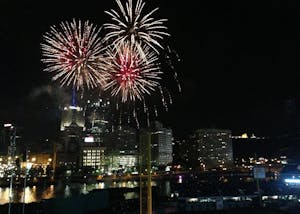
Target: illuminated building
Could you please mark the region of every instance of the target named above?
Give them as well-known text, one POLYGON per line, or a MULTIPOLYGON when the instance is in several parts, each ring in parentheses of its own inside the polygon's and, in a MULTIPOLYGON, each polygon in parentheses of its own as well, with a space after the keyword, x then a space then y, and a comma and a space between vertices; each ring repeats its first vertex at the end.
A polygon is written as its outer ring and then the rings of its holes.
POLYGON ((9 128, 5 127, 4 126, 1 130, 0 147, 0 155, 6 156, 8 152, 8 147, 10 144, 10 140, 11 130, 9 128))
POLYGON ((198 165, 201 168, 205 170, 210 169, 216 168, 220 169, 225 170, 233 166, 233 156, 232 145, 231 132, 230 130, 216 129, 199 129, 194 132, 194 134, 189 137, 189 141, 187 142, 190 146, 190 152, 189 156, 196 166, 198 165))
POLYGON ((164 128, 162 124, 160 122, 156 121, 154 125, 151 137, 152 153, 152 161, 155 166, 163 165, 165 166, 172 163, 173 161, 173 144, 172 146, 173 141, 173 137, 172 130, 167 128, 164 128))
POLYGON ((137 158, 138 152, 138 147, 137 134, 135 129, 128 126, 117 126, 112 132, 107 135, 104 141, 104 144, 106 148, 106 161, 108 170, 115 170, 120 168, 126 171, 131 169, 137 166, 138 156, 137 158))
POLYGON ((47 166, 51 166, 52 164, 53 159, 52 154, 44 153, 29 153, 28 157, 27 162, 31 162, 33 164, 32 167, 41 167, 45 169, 47 166))
POLYGON ((83 110, 81 107, 77 106, 67 106, 66 108, 65 106, 62 112, 61 121, 60 130, 63 131, 68 127, 72 126, 72 124, 76 124, 76 126, 81 127, 84 131, 85 127, 85 122, 83 114, 83 110))
POLYGON ((61 123, 61 136, 59 141, 56 145, 56 166, 67 166, 78 167, 80 159, 80 144, 83 139, 83 132, 85 129, 84 122, 84 118, 82 108, 75 106, 68 106, 63 109, 61 123))
POLYGON ((86 134, 93 137, 95 141, 100 143, 103 144, 104 139, 106 135, 110 133, 112 129, 111 121, 110 102, 104 99, 96 99, 98 100, 92 102, 92 101, 88 100, 87 103, 85 110, 86 120, 85 124, 86 130, 86 134))
POLYGON ((187 165, 183 163, 187 162, 185 161, 186 153, 186 147, 185 149, 186 141, 184 140, 175 140, 173 150, 173 164, 178 165, 187 165))
POLYGON ((233 136, 230 138, 235 139, 241 139, 243 141, 248 141, 244 139, 246 139, 255 140, 253 141, 258 140, 263 140, 267 138, 265 137, 260 137, 256 136, 253 132, 250 136, 246 133, 244 133, 239 136, 233 136))
POLYGON ((119 158, 119 165, 125 168, 128 168, 137 166, 138 162, 138 160, 137 155, 131 155, 129 154, 125 155, 127 154, 121 155, 120 153, 119 158))
POLYGON ((138 164, 138 155, 128 154, 122 153, 125 151, 120 151, 120 153, 116 153, 114 154, 110 153, 110 154, 105 156, 106 170, 110 172, 116 170, 120 170, 124 172, 129 172, 136 171, 138 164))
MULTIPOLYGON (((113 116, 111 110, 111 105, 109 100, 103 99, 98 99, 94 101, 88 100, 85 109, 85 128, 86 126, 85 135, 85 141, 91 141, 97 145, 105 149, 105 161, 104 167, 106 171, 110 171, 115 170, 121 168, 126 171, 127 169, 131 168, 137 164, 137 149, 136 130, 130 127, 126 126, 114 126, 112 120, 113 116)), ((86 145, 83 142, 82 146, 86 145)))
POLYGON ((138 144, 137 138, 137 134, 135 129, 128 126, 123 125, 125 126, 118 125, 114 130, 108 134, 107 134, 105 139, 104 144, 107 149, 109 153, 113 151, 125 151, 122 153, 129 154, 134 154, 137 152, 138 144))
POLYGON ((5 156, 7 155, 10 156, 9 153, 10 150, 13 149, 15 154, 19 154, 24 148, 24 143, 22 140, 22 128, 18 127, 11 128, 14 126, 11 124, 7 123, 2 126, 0 133, 0 155, 5 156), (11 148, 11 142, 14 130, 15 129, 16 129, 15 138, 15 144, 14 148, 11 148))
POLYGON ((100 147, 98 143, 93 142, 92 143, 90 139, 88 140, 84 140, 86 141, 81 144, 80 154, 81 152, 81 166, 84 167, 91 167, 97 169, 104 169, 105 162, 104 153, 105 149, 104 147, 100 147))

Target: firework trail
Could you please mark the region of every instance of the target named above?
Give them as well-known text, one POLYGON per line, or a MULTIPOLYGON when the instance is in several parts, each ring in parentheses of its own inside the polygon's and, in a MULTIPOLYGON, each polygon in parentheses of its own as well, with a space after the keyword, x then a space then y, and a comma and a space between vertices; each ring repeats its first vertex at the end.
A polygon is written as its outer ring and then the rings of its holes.
POLYGON ((73 20, 72 22, 63 22, 58 26, 52 26, 49 31, 42 36, 44 40, 41 45, 42 53, 42 62, 47 66, 44 70, 53 74, 52 80, 59 80, 61 86, 67 86, 71 85, 78 90, 85 87, 90 88, 98 87, 105 83, 102 73, 101 66, 103 60, 101 53, 103 50, 102 43, 99 34, 101 29, 94 25, 88 21, 85 22, 73 20))
POLYGON ((132 0, 128 0, 124 6, 120 0, 115 0, 119 8, 119 12, 115 11, 117 10, 104 11, 111 17, 112 23, 103 24, 105 28, 109 31, 104 38, 105 41, 111 42, 117 47, 125 41, 129 41, 137 46, 138 50, 142 53, 144 44, 150 47, 157 53, 159 52, 158 48, 164 49, 163 48, 159 40, 163 40, 164 36, 168 36, 170 35, 164 31, 168 28, 164 24, 168 19, 159 19, 157 20, 151 16, 160 8, 156 8, 148 13, 143 14, 143 10, 145 3, 141 0, 137 0, 136 5, 133 5, 132 0))

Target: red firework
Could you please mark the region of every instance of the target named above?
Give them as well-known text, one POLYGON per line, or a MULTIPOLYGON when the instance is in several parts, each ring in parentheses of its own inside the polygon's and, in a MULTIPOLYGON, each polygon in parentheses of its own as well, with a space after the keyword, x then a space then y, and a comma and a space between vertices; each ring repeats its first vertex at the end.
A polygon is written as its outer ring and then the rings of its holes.
POLYGON ((104 89, 111 90, 111 94, 114 96, 120 95, 122 102, 125 102, 129 100, 134 101, 137 99, 143 100, 145 94, 150 94, 151 91, 155 91, 155 88, 159 85, 160 73, 158 63, 157 64, 158 59, 157 55, 147 47, 143 50, 143 54, 134 46, 128 42, 124 42, 121 46, 115 49, 108 49, 107 52, 108 56, 106 60, 106 64, 105 69, 107 70, 104 89))

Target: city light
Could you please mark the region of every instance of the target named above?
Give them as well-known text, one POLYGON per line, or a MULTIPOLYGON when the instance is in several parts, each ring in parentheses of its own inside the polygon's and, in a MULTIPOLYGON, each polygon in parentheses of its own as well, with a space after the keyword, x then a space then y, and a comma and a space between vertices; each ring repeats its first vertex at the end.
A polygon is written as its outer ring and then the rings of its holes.
POLYGON ((300 14, 295 5, 277 3, 268 10, 245 3, 225 3, 220 5, 213 2, 200 6, 192 1, 186 2, 134 0, 105 1, 75 3, 64 6, 50 2, 46 5, 32 3, 20 5, 12 5, 5 11, 1 31, 3 80, 0 139, 0 213, 34 213, 61 212, 104 213, 108 212, 135 213, 214 213, 218 212, 239 213, 281 212, 300 213, 300 161, 299 150, 300 136, 299 85, 294 75, 286 74, 296 67, 300 40, 295 32, 296 16, 300 14), (264 71, 271 71, 275 81, 263 78, 264 71), (181 82, 184 87, 181 94, 181 82))
POLYGON ((26 164, 26 169, 29 170, 30 170, 33 164, 34 163, 28 162, 26 164))
POLYGON ((285 183, 298 184, 300 184, 300 179, 284 179, 285 183))

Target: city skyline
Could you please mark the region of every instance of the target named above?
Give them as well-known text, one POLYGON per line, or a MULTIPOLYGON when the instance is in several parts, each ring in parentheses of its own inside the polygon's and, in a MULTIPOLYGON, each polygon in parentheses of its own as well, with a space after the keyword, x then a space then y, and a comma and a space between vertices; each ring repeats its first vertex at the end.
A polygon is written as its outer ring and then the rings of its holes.
MULTIPOLYGON (((292 130, 297 131, 297 108, 299 104, 299 89, 296 76, 293 71, 297 70, 297 61, 299 41, 297 37, 297 13, 299 6, 295 3, 282 4, 278 2, 257 6, 244 3, 219 3, 184 4, 178 1, 153 1, 151 6, 160 8, 157 14, 158 18, 168 18, 166 25, 171 36, 170 45, 178 53, 180 60, 175 66, 182 88, 182 93, 173 92, 174 104, 170 106, 170 111, 159 115, 158 120, 162 120, 165 125, 174 129, 174 135, 184 136, 190 131, 200 128, 211 127, 232 129, 233 133, 254 132, 260 135, 269 135, 282 133, 292 130)), ((5 122, 11 120, 23 124, 39 126, 28 121, 32 118, 23 114, 30 115, 41 123, 48 118, 51 124, 55 124, 54 117, 58 117, 54 109, 56 92, 47 97, 32 100, 31 95, 48 85, 57 86, 51 82, 50 75, 42 70, 40 43, 43 35, 51 26, 65 20, 70 20, 74 17, 89 20, 101 26, 108 18, 103 12, 116 5, 114 1, 105 1, 97 4, 92 2, 83 5, 69 4, 49 4, 46 8, 42 3, 30 2, 16 4, 5 2, 1 3, 2 13, 0 36, 2 47, 0 64, 2 69, 3 77, 1 87, 1 96, 3 100, 0 111, 0 121, 5 122), (47 108, 52 111, 43 116, 47 108)))

